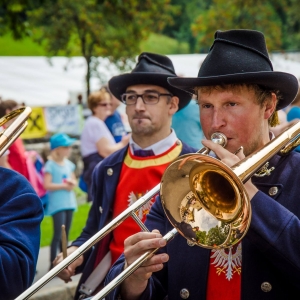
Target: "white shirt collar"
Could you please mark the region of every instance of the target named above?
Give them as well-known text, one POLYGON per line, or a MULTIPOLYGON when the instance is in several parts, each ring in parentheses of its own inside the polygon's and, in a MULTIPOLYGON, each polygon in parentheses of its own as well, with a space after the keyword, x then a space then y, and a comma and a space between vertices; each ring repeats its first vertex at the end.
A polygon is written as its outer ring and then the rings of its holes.
MULTIPOLYGON (((144 150, 149 150, 151 149, 154 153, 155 155, 159 155, 170 149, 175 143, 178 139, 174 130, 172 129, 171 128, 171 132, 169 136, 168 136, 164 139, 150 146, 143 149, 144 150)), ((140 146, 133 141, 132 137, 130 137, 129 146, 133 154, 134 150, 142 149, 140 146)))

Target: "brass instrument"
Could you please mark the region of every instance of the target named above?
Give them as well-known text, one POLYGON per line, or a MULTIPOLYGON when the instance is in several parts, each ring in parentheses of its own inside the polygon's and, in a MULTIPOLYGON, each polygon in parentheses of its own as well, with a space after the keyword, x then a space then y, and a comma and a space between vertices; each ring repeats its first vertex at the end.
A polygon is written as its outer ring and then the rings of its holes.
POLYGON ((0 126, 2 126, 8 122, 14 119, 13 123, 9 125, 10 126, 0 133, 0 156, 4 155, 3 154, 9 147, 21 134, 26 128, 27 126, 27 120, 29 117, 32 111, 30 107, 21 107, 9 113, 0 119, 0 126))
MULTIPOLYGON (((162 204, 166 215, 174 228, 163 237, 168 243, 179 233, 185 237, 189 242, 208 249, 231 247, 243 238, 249 227, 251 219, 251 207, 249 198, 243 184, 247 181, 275 154, 285 155, 300 144, 300 123, 299 121, 263 147, 230 168, 216 158, 207 155, 210 150, 205 147, 194 154, 189 154, 178 157, 164 172, 161 183, 134 203, 54 268, 17 298, 16 300, 27 299, 65 268, 101 239, 108 234, 129 216, 133 217, 143 230, 148 231, 144 224, 136 217, 135 212, 160 191, 162 204), (203 221, 209 219, 209 223, 217 224, 217 230, 222 231, 224 238, 217 242, 211 239, 209 232, 215 225, 211 227, 203 221)), ((102 299, 134 272, 139 266, 156 252, 159 248, 146 252, 92 298, 87 298, 92 300, 102 299)), ((217 133, 217 137, 212 137, 213 141, 222 144, 226 144, 226 139, 217 133)))

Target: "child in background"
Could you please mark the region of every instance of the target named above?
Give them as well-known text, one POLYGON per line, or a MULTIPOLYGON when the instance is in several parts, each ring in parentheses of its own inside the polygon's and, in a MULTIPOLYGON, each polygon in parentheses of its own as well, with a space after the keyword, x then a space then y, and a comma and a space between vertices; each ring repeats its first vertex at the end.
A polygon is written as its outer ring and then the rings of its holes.
POLYGON ((74 171, 75 169, 75 164, 66 158, 71 154, 71 145, 77 140, 71 138, 67 135, 62 133, 57 133, 50 138, 50 144, 51 152, 48 160, 45 165, 44 187, 48 192, 48 205, 45 214, 53 216, 53 223, 54 233, 50 249, 50 268, 52 267, 52 263, 58 253, 61 252, 61 239, 62 225, 65 225, 67 238, 70 229, 74 210, 78 209, 74 191, 73 190, 77 183, 74 171))

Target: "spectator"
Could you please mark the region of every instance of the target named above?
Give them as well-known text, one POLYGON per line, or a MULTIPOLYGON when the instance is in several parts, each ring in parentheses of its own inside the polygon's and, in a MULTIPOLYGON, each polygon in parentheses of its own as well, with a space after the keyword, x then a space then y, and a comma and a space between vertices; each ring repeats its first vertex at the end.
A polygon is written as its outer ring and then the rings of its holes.
POLYGON ((104 90, 94 92, 89 95, 88 102, 89 109, 92 111, 92 115, 86 120, 81 136, 81 152, 84 164, 83 179, 87 185, 88 201, 91 201, 91 179, 94 168, 102 159, 108 156, 112 153, 122 148, 127 145, 130 137, 130 135, 123 136, 120 142, 116 143, 111 133, 108 129, 104 122, 106 118, 112 113, 111 104, 111 98, 109 93, 104 90))
POLYGON ((54 233, 50 249, 50 269, 52 266, 52 262, 61 249, 59 249, 61 238, 61 228, 63 224, 65 226, 67 237, 70 229, 74 210, 77 208, 77 204, 74 191, 73 190, 77 184, 77 182, 74 171, 75 171, 75 164, 66 158, 71 154, 71 145, 76 141, 65 134, 57 133, 50 138, 50 145, 51 151, 49 159, 45 164, 44 187, 48 192, 48 204, 46 210, 46 214, 52 216, 54 233))
POLYGON ((108 87, 105 86, 100 89, 105 91, 111 95, 111 114, 105 119, 105 123, 108 128, 112 134, 116 142, 117 143, 121 141, 123 136, 127 134, 125 127, 123 123, 121 115, 118 111, 117 109, 121 104, 121 103, 114 95, 110 93, 108 87))

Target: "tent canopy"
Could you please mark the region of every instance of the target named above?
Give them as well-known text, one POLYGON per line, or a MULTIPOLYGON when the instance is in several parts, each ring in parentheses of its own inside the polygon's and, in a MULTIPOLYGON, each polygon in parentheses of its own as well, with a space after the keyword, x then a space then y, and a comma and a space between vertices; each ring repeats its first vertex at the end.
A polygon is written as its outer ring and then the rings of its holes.
MULTIPOLYGON (((19 102, 23 102, 29 106, 50 106, 65 105, 69 102, 76 104, 78 94, 82 94, 85 101, 86 82, 85 84, 86 64, 83 57, 74 57, 70 58, 64 57, 54 57, 50 58, 42 57, 0 57, 0 66, 1 70, 0 77, 0 97, 3 99, 13 99, 19 102)), ((206 54, 183 54, 179 55, 168 55, 173 62, 176 71, 179 76, 192 77, 196 77, 200 66, 206 54)), ((299 80, 300 76, 300 53, 278 54, 270 55, 274 70, 286 72, 294 74, 299 80)), ((119 74, 118 70, 106 60, 102 58, 102 63, 98 70, 107 80, 112 76, 119 74)), ((102 86, 101 81, 97 78, 91 78, 91 90, 97 90, 102 86)))

